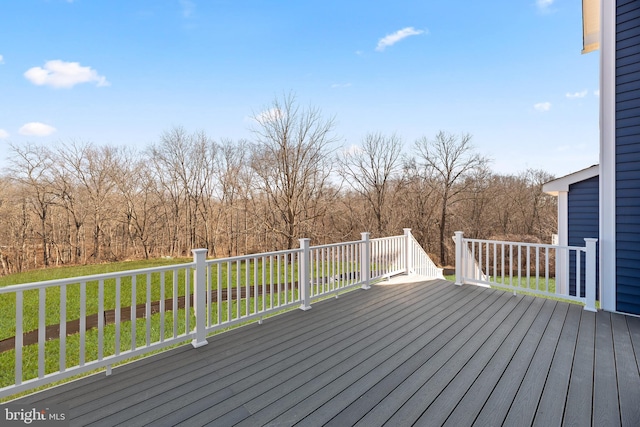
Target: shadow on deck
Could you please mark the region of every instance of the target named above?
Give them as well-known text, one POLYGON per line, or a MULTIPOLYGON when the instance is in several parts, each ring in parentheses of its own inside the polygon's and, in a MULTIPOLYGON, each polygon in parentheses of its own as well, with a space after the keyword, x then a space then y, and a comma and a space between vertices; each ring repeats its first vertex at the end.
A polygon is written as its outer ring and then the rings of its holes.
POLYGON ((310 311, 295 310, 266 320, 262 325, 253 324, 208 338, 209 345, 196 349, 188 345, 113 369, 112 376, 95 375, 10 402, 28 408, 38 405, 65 405, 72 425, 245 425, 384 425, 404 426, 413 425, 514 425, 640 425, 640 375, 637 355, 640 351, 640 319, 606 312, 591 313, 571 304, 466 285, 459 288, 443 280, 376 286, 367 291, 357 290, 333 299, 315 303, 310 311))

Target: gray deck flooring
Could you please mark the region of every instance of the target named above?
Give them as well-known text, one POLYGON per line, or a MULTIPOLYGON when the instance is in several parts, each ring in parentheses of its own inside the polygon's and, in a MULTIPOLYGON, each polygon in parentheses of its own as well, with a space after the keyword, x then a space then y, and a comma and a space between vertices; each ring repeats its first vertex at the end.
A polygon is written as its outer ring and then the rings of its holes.
POLYGON ((375 426, 380 425, 471 426, 573 425, 578 426, 640 426, 640 318, 603 312, 587 313, 580 306, 467 285, 458 288, 446 280, 372 287, 369 291, 359 290, 315 304, 309 312, 297 310, 209 338, 209 345, 196 349, 188 345, 114 369, 111 376, 96 375, 28 396, 12 403, 66 404, 72 425, 112 426, 163 425, 228 425, 375 426))

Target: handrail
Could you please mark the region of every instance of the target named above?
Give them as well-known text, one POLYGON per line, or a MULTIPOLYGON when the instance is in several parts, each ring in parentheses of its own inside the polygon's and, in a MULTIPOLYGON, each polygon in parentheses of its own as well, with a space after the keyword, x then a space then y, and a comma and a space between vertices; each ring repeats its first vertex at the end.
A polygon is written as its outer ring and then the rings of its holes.
POLYGON ((456 285, 469 283, 505 289, 515 293, 524 292, 538 295, 556 297, 584 304, 585 310, 596 311, 596 278, 595 271, 597 239, 585 238, 585 246, 565 246, 496 240, 466 239, 462 232, 456 232, 454 238, 456 245, 456 285))
POLYGON ((101 280, 117 279, 119 277, 135 275, 144 275, 144 274, 170 271, 174 269, 178 266, 183 268, 196 266, 194 262, 185 263, 166 266, 151 267, 147 268, 97 274, 93 275, 79 276, 68 278, 56 279, 45 281, 33 282, 0 287, 0 294, 13 293, 17 291, 22 291, 38 289, 71 284, 76 284, 82 282, 95 282, 101 280))

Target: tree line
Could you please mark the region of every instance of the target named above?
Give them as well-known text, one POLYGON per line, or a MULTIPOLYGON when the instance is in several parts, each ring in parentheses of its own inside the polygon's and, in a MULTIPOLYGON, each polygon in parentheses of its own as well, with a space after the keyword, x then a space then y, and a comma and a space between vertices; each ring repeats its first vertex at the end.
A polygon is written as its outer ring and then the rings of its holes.
POLYGON ((549 242, 556 229, 556 200, 541 192, 541 185, 554 177, 541 170, 527 170, 515 175, 492 172, 489 159, 474 148, 471 135, 440 132, 433 137, 421 137, 403 152, 404 143, 399 136, 372 132, 365 135, 358 147, 336 149, 335 118, 326 118, 318 108, 300 106, 292 94, 275 99, 268 109, 255 116, 252 140, 214 140, 201 131, 191 133, 179 126, 163 132, 158 141, 141 150, 82 141, 61 142, 52 146, 31 143, 10 146, 8 165, 0 179, 0 275, 49 266, 168 256, 189 256, 191 248, 208 248, 210 256, 219 257, 294 248, 302 236, 317 244, 359 239, 361 231, 370 231, 373 237, 401 234, 403 227, 408 227, 435 261, 443 265, 453 264, 453 232, 460 229, 473 238, 502 238, 549 242))

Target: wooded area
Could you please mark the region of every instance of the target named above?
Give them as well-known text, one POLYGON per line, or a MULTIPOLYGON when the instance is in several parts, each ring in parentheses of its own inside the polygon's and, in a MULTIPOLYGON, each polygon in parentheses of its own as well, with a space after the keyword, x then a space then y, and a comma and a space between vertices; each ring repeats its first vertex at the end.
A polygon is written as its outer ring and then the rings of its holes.
POLYGON ((399 136, 372 132, 365 135, 358 147, 335 149, 334 119, 324 117, 319 109, 300 107, 292 95, 286 95, 254 117, 253 140, 214 140, 202 132, 190 133, 179 126, 164 132, 156 143, 143 150, 79 141, 61 142, 52 147, 34 143, 23 146, 11 145, 8 164, 0 179, 0 275, 48 266, 152 257, 190 255, 191 248, 208 248, 209 256, 220 257, 297 247, 299 238, 307 237, 317 244, 359 239, 361 231, 370 231, 373 237, 401 234, 407 226, 435 261, 445 266, 453 262, 453 232, 460 229, 470 238, 503 238, 550 243, 552 233, 556 232, 556 199, 541 192, 541 185, 554 177, 541 170, 528 170, 512 176, 490 170, 490 160, 477 151, 470 135, 441 133, 405 145, 399 136))

